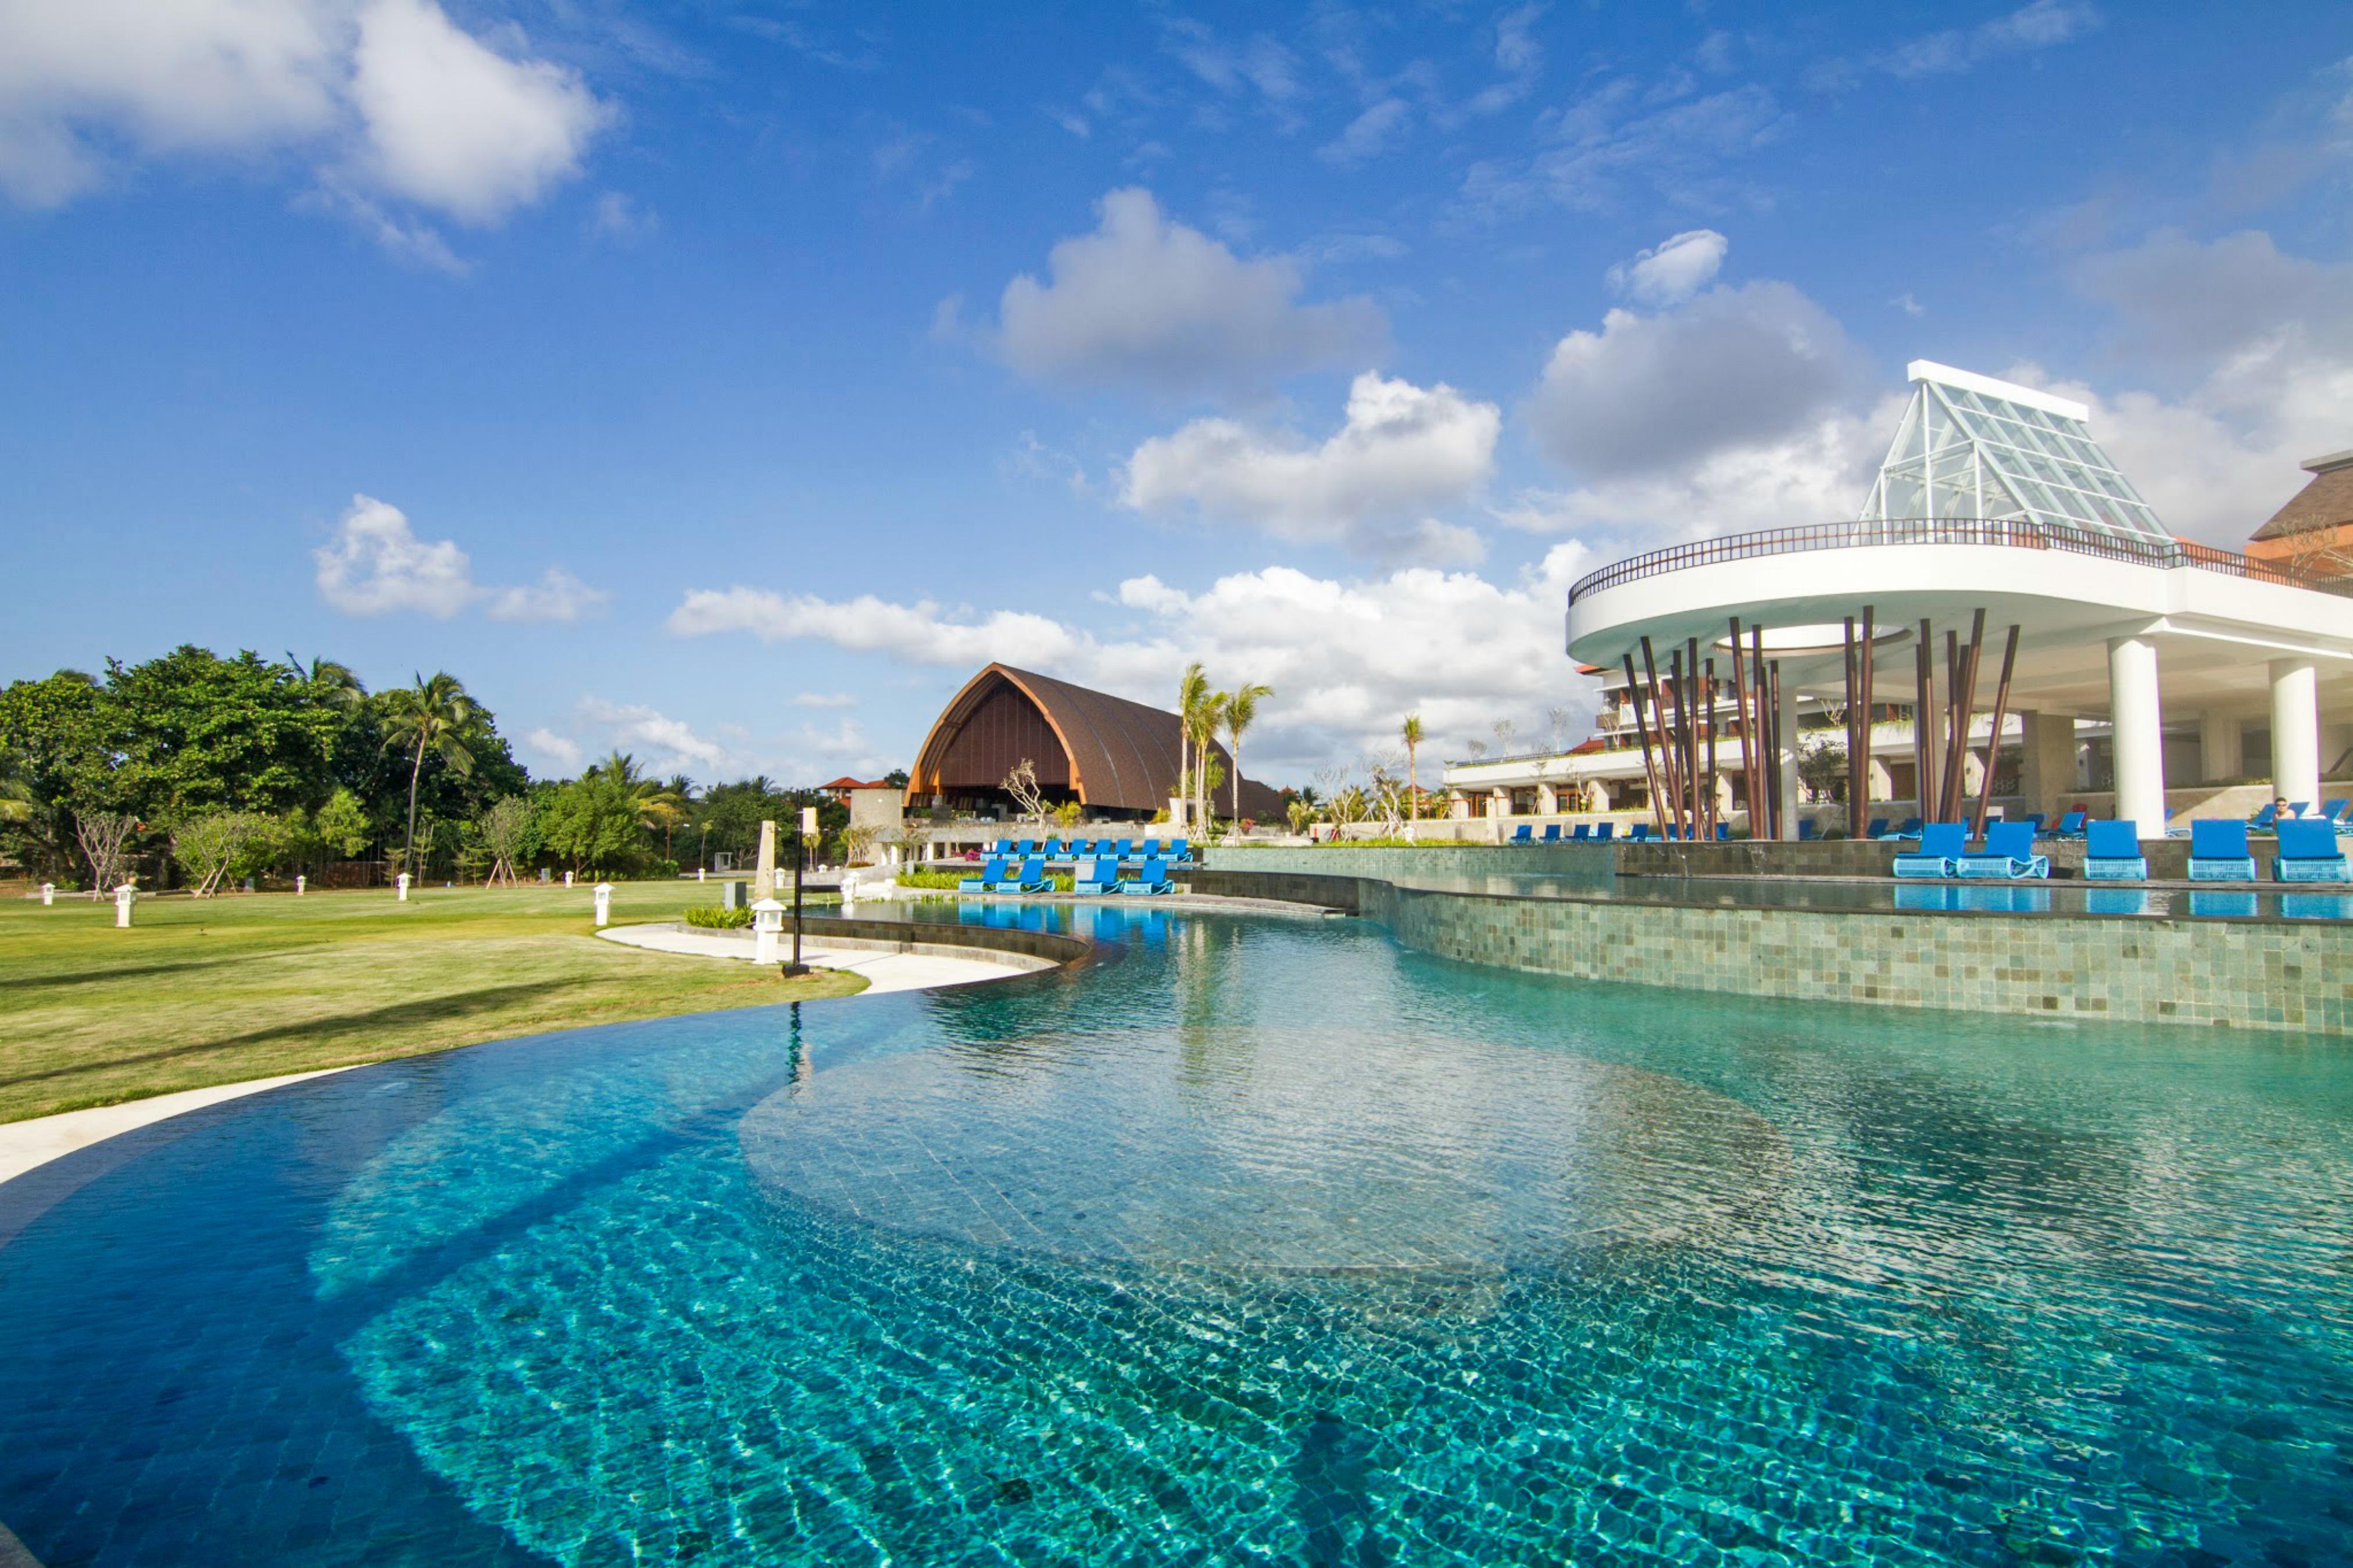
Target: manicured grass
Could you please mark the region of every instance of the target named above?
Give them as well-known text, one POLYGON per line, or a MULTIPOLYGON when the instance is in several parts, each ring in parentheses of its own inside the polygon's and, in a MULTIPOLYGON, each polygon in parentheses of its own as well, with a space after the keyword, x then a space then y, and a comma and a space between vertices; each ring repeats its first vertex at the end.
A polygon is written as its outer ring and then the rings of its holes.
MULTIPOLYGON (((754 966, 644 952, 594 938, 592 896, 586 889, 420 889, 403 905, 388 891, 142 899, 132 930, 115 930, 112 900, 0 899, 0 1122, 237 1080, 393 1058, 583 1025, 849 994, 865 988, 859 977, 821 973, 791 983, 754 966)), ((675 920, 688 904, 716 902, 714 889, 668 881, 617 885, 614 897, 615 924, 675 920)))

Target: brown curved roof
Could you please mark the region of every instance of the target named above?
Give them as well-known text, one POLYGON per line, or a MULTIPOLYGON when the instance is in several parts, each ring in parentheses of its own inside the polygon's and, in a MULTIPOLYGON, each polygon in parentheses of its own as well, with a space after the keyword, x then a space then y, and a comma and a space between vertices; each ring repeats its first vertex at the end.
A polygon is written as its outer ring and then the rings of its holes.
MULTIPOLYGON (((965 725, 993 698, 1010 689, 1032 705, 1060 745, 1070 789, 1080 802, 1095 807, 1151 811, 1166 806, 1180 770, 1181 726, 1177 714, 1035 673, 993 663, 976 675, 949 701, 925 738, 910 777, 909 800, 940 788, 942 770, 965 725)), ((1281 797, 1267 786, 1244 778, 1240 790, 1243 814, 1266 818, 1281 815, 1281 797)), ((1231 778, 1233 760, 1220 742, 1213 748, 1231 778)), ((1039 759, 1040 780, 1054 778, 1060 771, 1039 759)), ((1218 792, 1229 800, 1229 784, 1218 792)))

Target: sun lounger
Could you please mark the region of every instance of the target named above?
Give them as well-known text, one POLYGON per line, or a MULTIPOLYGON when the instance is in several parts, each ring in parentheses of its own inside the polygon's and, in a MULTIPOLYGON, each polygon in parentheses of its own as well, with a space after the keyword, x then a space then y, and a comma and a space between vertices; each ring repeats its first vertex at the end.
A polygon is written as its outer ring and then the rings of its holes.
POLYGON ((1873 835, 1877 838, 1900 840, 1916 837, 1922 826, 1923 819, 1917 816, 1906 818, 1894 832, 1881 832, 1873 835))
POLYGON ((1116 842, 1112 851, 1123 863, 1134 858, 1134 841, 1127 838, 1120 838, 1116 842))
POLYGON ((1074 891, 1082 895, 1096 896, 1114 893, 1118 890, 1119 868, 1116 861, 1109 858, 1099 858, 1081 863, 1077 869, 1074 891))
POLYGON ((2340 799, 2325 803, 2319 815, 2322 818, 2340 826, 2348 826, 2348 808, 2353 808, 2353 801, 2340 799))
POLYGON ((1181 837, 1173 840, 1167 863, 1176 866, 1189 866, 1195 863, 1188 839, 1181 837))
POLYGON ((1532 842, 1532 826, 1524 824, 1517 827, 1509 840, 1511 844, 1525 846, 1532 842))
POLYGON ((1147 859, 1141 867, 1137 877, 1121 880, 1117 886, 1122 894, 1150 895, 1166 894, 1174 891, 1174 884, 1167 875, 1165 862, 1159 859, 1147 859))
POLYGON ((1143 858, 1149 859, 1162 857, 1161 842, 1157 837, 1151 837, 1143 841, 1139 852, 1143 858))
POLYGON ((1556 844, 1562 841, 1561 824, 1549 824, 1546 826, 1541 842, 1547 844, 1556 844))
POLYGON ((1954 874, 1963 879, 2048 879, 2050 868, 2048 858, 2032 852, 2033 830, 2032 825, 2022 821, 1989 823, 1980 850, 1964 853, 1955 858, 1954 874))
POLYGON ((2191 880, 2253 881, 2256 878, 2256 867, 2248 847, 2248 824, 2232 819, 2199 819, 2191 823, 2191 850, 2189 861, 2189 875, 2191 880))
POLYGON ((1040 852, 1044 858, 1050 860, 1060 860, 1067 858, 1062 841, 1058 838, 1049 838, 1045 842, 1040 852))
POLYGON ((2275 825, 2279 815, 2277 802, 2272 802, 2264 805, 2245 826, 2258 831, 2267 831, 2275 825))
POLYGON ((993 854, 1001 857, 1011 857, 1016 853, 1014 840, 999 838, 994 842, 993 854))
POLYGON ((1570 842, 1590 842, 1593 836, 1591 824, 1577 824, 1570 836, 1570 842))
POLYGON ((2021 819, 2031 826, 2039 837, 2042 834, 2046 825, 2047 818, 2045 814, 2038 812, 2029 815, 2021 819))
POLYGON ((2291 802, 2289 808, 2288 816, 2296 819, 2303 819, 2312 811, 2312 802, 2291 802))
POLYGON ((1010 890, 1029 893, 1047 890, 1051 885, 1041 857, 1032 856, 1023 861, 1013 879, 999 883, 994 890, 1010 890))
POLYGON ((1651 824, 1638 823, 1630 826, 1628 837, 1630 841, 1639 843, 1651 842, 1654 837, 1651 824))
POLYGON ((2278 826, 2278 853, 2274 861, 2275 879, 2284 882, 2341 882, 2353 880, 2347 856, 2339 846, 2333 824, 2314 818, 2281 822, 2278 826))
POLYGON ((1890 819, 1881 817, 1870 819, 1866 832, 1868 837, 1875 840, 1886 837, 1890 819))
POLYGON ((2087 880, 2146 880, 2148 875, 2147 864, 2139 848, 2137 824, 2129 820, 2104 820, 2088 823, 2084 875, 2087 880))
POLYGON ((983 892, 992 890, 994 885, 1004 879, 1007 862, 1003 857, 992 857, 985 864, 979 876, 961 879, 958 890, 968 892, 983 892))
POLYGON ((2059 838, 2079 838, 2085 836, 2089 820, 2087 812, 2079 810, 2072 810, 2063 814, 2057 824, 2049 830, 2049 836, 2059 838))
POLYGON ((1811 841, 1819 839, 1820 836, 1820 824, 1813 818, 1800 819, 1799 837, 1800 841, 1811 841))
POLYGON ((1605 821, 1596 825, 1593 837, 1596 842, 1609 842, 1613 840, 1616 825, 1613 821, 1605 821))
POLYGON ((1967 847, 1967 826, 1961 823, 1927 824, 1921 831, 1920 843, 1914 851, 1895 854, 1891 866, 1892 874, 1899 878, 1945 878, 1954 875, 1956 860, 1967 847))

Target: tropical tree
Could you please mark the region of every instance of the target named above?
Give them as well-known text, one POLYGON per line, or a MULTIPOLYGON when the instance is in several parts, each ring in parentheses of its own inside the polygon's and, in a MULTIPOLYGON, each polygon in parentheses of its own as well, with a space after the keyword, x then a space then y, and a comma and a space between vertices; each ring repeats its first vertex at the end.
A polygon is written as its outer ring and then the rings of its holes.
POLYGON ((1193 811, 1202 831, 1207 832, 1214 823, 1209 773, 1215 741, 1230 694, 1223 692, 1204 692, 1183 720, 1190 739, 1195 773, 1190 794, 1194 803, 1193 811))
POLYGON ((1233 773, 1232 783, 1233 818, 1238 824, 1240 820, 1240 786, 1241 780, 1241 742, 1243 733, 1254 722, 1259 703, 1273 695, 1272 688, 1261 683, 1246 683, 1225 700, 1223 714, 1233 773))
POLYGON ((526 852, 533 824, 533 814, 530 802, 522 795, 511 795, 497 801, 477 819, 476 825, 483 847, 491 858, 485 885, 504 881, 512 887, 518 881, 518 868, 526 852))
POLYGON ((0 744, 0 823, 28 823, 37 812, 37 801, 30 767, 23 753, 13 747, 0 744))
POLYGON ((1407 752, 1408 764, 1409 819, 1408 837, 1415 837, 1418 827, 1419 793, 1418 785, 1418 749, 1425 735, 1423 721, 1418 711, 1406 715, 1401 724, 1400 734, 1407 752))
POLYGON ((1180 721, 1180 768, 1175 794, 1183 799, 1192 795, 1191 746, 1195 731, 1194 717, 1209 695, 1209 687, 1201 663, 1195 661, 1188 664, 1180 679, 1176 710, 1180 721))
POLYGON ((388 691, 384 744, 387 750, 399 749, 412 755, 404 863, 414 873, 417 791, 425 758, 429 752, 438 755, 453 772, 465 776, 473 771, 475 747, 483 736, 474 705, 459 680, 445 672, 438 672, 428 679, 417 674, 414 686, 388 691))

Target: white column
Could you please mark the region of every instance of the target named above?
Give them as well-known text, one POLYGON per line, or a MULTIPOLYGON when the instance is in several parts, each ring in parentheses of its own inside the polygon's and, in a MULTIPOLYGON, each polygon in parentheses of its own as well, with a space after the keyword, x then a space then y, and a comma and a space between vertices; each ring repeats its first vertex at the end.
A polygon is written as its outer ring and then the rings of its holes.
POLYGON ((2201 782, 2212 782, 2238 776, 2243 770, 2241 721, 2238 713, 2211 708, 2200 713, 2200 725, 2201 782))
POLYGON ((2137 637, 2109 639, 2110 706, 2114 734, 2115 812, 2117 818, 2132 820, 2144 838, 2163 837, 2167 818, 2162 748, 2162 716, 2157 651, 2154 641, 2137 637))
POLYGON ((2270 661, 2274 795, 2289 802, 2319 803, 2319 733, 2316 665, 2311 659, 2289 658, 2270 661))
POLYGON ((45 881, 40 887, 41 902, 44 907, 50 907, 54 904, 55 884, 45 881))
POLYGON ((1793 745, 1783 747, 1778 756, 1779 791, 1782 808, 1776 836, 1786 840, 1797 840, 1799 833, 1799 784, 1797 752, 1793 745))

